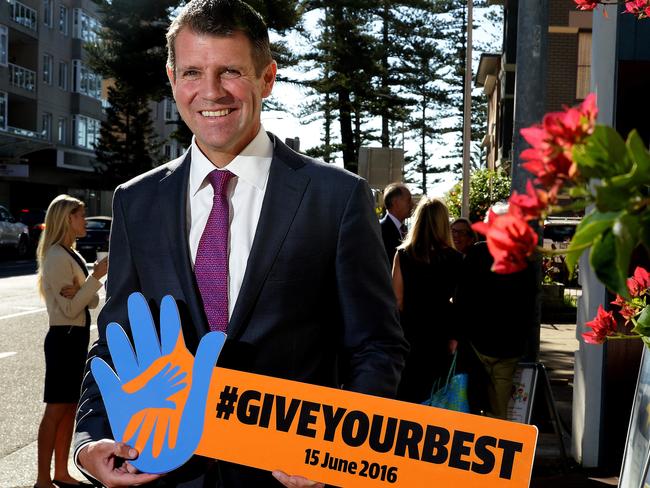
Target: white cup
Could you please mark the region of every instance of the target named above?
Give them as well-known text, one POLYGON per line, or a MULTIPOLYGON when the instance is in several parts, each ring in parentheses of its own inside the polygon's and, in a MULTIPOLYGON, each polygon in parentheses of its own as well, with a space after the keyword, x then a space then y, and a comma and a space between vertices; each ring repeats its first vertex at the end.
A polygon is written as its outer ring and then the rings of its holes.
POLYGON ((100 261, 104 259, 105 258, 107 258, 109 253, 106 251, 96 251, 97 261, 100 261))

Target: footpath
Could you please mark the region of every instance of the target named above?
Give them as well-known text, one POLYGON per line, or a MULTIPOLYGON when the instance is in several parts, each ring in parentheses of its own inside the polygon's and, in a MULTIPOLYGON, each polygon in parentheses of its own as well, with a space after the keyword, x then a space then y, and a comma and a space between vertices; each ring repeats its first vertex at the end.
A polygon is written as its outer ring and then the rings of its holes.
POLYGON ((564 442, 568 460, 563 459, 557 435, 547 428, 540 429, 539 438, 530 488, 604 488, 618 485, 618 473, 605 473, 595 470, 585 469, 576 464, 571 455, 571 437, 574 353, 578 348, 575 324, 542 324, 540 336, 540 360, 546 368, 558 413, 565 431, 564 442))

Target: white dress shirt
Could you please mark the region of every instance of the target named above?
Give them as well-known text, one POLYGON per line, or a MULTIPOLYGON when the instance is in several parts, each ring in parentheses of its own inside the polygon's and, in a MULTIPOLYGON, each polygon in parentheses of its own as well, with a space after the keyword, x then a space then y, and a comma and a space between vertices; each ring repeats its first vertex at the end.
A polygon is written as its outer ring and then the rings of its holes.
MULTIPOLYGON (((229 237, 229 253, 228 288, 229 318, 231 317, 243 281, 248 259, 255 235, 266 190, 273 151, 273 145, 266 132, 262 127, 252 142, 224 168, 236 175, 228 182, 229 218, 230 222, 229 237)), ((206 176, 216 168, 202 152, 193 138, 191 149, 191 162, 187 208, 187 219, 188 239, 191 260, 194 265, 200 239, 212 208, 214 191, 206 176)))
POLYGON ((402 222, 394 216, 388 211, 387 210, 387 214, 391 221, 393 222, 400 233, 401 236, 401 227, 403 224, 403 222, 402 222))

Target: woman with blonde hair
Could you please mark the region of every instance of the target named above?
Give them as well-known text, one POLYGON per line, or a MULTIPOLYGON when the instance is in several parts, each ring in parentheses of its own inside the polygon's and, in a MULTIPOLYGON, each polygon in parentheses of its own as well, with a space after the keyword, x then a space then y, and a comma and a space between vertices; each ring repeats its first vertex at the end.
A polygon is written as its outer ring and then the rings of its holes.
POLYGON ((449 355, 454 352, 457 345, 451 300, 455 291, 462 255, 454 249, 451 237, 448 209, 440 199, 422 197, 414 213, 414 222, 405 240, 398 248, 393 265, 393 285, 401 315, 401 321, 405 336, 411 347, 398 390, 398 399, 420 403, 429 398, 433 384, 438 377, 446 377, 449 366, 449 355))
POLYGON ((71 477, 67 467, 75 413, 80 391, 89 340, 90 317, 89 308, 95 308, 99 301, 97 292, 102 285, 99 280, 107 273, 107 259, 95 263, 93 273, 89 275, 85 261, 75 250, 76 239, 85 236, 85 208, 83 202, 68 195, 59 195, 50 204, 46 213, 44 230, 41 234, 37 250, 39 292, 45 300, 50 326, 44 342, 46 368, 44 394, 45 410, 38 432, 38 473, 35 488, 65 488, 86 485, 71 477), (53 452, 54 456, 54 480, 50 471, 53 452))

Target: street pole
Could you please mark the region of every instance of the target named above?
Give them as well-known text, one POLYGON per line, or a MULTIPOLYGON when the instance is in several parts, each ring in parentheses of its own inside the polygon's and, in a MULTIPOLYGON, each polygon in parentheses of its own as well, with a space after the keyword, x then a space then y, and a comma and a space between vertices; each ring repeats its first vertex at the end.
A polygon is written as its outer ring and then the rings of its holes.
POLYGON ((472 36, 473 14, 473 0, 467 0, 466 51, 464 89, 463 133, 463 162, 462 197, 461 216, 465 218, 469 218, 469 202, 470 180, 470 153, 471 131, 471 93, 472 71, 472 36))

